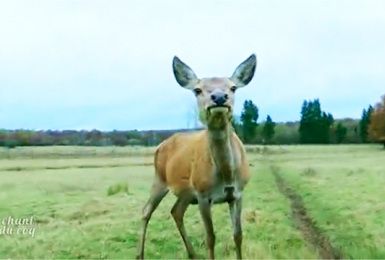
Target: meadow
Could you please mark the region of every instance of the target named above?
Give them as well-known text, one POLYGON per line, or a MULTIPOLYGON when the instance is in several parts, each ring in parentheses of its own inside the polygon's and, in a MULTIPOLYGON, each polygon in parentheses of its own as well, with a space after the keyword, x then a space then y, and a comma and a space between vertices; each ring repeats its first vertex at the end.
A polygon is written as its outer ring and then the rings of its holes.
MULTIPOLYGON (((19 147, 12 149, 0 149, 0 258, 135 258, 140 224, 141 209, 147 199, 153 175, 153 148, 133 147, 19 147), (7 234, 4 228, 8 217, 19 218, 33 218, 33 234, 16 234, 14 224, 12 234, 7 234)), ((319 145, 294 146, 248 146, 247 150, 252 176, 251 180, 244 192, 243 220, 244 238, 243 250, 245 258, 385 258, 385 152, 377 145, 319 145)), ((149 225, 145 252, 147 258, 186 258, 185 249, 169 212, 176 198, 169 193, 154 213, 149 225)), ((215 255, 219 258, 235 258, 235 253, 227 204, 213 206, 213 216, 217 239, 215 255)), ((190 206, 185 216, 186 229, 198 254, 205 256, 204 229, 196 206, 190 206)))

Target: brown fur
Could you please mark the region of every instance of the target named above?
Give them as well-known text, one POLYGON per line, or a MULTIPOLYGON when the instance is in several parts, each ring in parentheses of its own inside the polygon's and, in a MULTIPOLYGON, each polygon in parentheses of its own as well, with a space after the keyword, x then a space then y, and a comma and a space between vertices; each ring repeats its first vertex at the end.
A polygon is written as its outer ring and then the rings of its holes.
MULTIPOLYGON (((215 184, 215 176, 216 171, 212 156, 209 151, 208 130, 203 130, 195 133, 179 133, 174 135, 159 145, 156 151, 155 162, 156 173, 163 182, 167 183, 167 185, 177 196, 182 191, 188 190, 202 192, 208 192, 215 184)), ((235 172, 240 172, 239 178, 244 188, 249 179, 249 171, 244 149, 241 142, 235 133, 232 133, 231 140, 233 150, 240 154, 240 160, 234 167, 235 172)))

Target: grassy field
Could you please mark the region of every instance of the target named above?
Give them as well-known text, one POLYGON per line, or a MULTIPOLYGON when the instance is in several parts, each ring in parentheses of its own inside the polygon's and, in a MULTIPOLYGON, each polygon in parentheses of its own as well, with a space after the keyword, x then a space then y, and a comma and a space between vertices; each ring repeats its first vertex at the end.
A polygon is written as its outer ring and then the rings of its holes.
MULTIPOLYGON (((147 198, 153 175, 152 156, 153 148, 81 147, 32 147, 0 150, 0 258, 131 258, 135 257, 140 221, 141 209, 147 198), (34 232, 25 234, 14 234, 22 225, 2 223, 7 221, 9 216, 16 218, 33 218, 33 224, 24 226, 34 232), (8 234, 10 226, 14 233, 8 234)), ((252 174, 251 180, 244 193, 243 225, 244 229, 244 258, 385 258, 385 151, 374 145, 342 145, 338 146, 259 146, 247 147, 252 174)), ((186 258, 185 250, 169 212, 175 199, 170 193, 155 212, 149 226, 146 247, 146 258, 186 258)), ((235 254, 227 205, 215 205, 213 211, 217 239, 216 250, 217 258, 234 258, 235 254)), ((185 223, 195 249, 201 255, 206 255, 203 226, 196 206, 191 206, 186 213, 185 223)))

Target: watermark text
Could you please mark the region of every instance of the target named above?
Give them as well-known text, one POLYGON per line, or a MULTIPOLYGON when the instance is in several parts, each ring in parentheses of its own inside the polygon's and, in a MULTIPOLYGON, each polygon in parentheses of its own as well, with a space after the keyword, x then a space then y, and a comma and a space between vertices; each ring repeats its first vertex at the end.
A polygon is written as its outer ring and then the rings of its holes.
POLYGON ((21 218, 14 217, 12 216, 7 216, 9 217, 0 218, 0 237, 3 236, 21 235, 26 236, 34 237, 35 235, 36 229, 35 220, 33 216, 21 218))

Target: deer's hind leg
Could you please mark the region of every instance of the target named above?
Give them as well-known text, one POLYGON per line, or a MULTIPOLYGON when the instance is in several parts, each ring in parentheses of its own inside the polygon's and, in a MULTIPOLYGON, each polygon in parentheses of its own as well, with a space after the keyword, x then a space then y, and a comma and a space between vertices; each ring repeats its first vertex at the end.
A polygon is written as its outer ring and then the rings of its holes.
POLYGON ((155 177, 154 182, 152 186, 151 191, 150 197, 143 208, 142 215, 142 230, 140 238, 139 243, 137 258, 138 259, 143 259, 144 257, 144 247, 146 235, 147 226, 152 214, 155 210, 161 201, 169 191, 166 184, 162 181, 156 176, 155 177))

